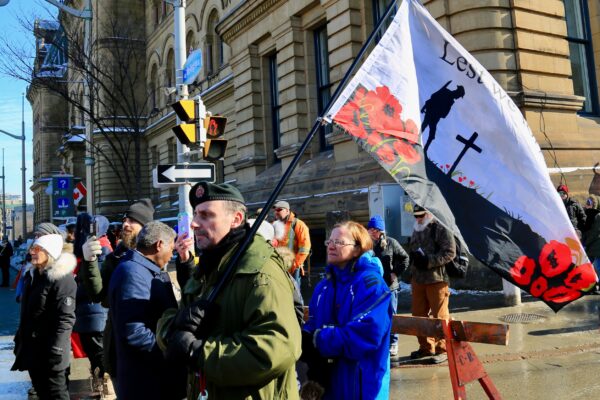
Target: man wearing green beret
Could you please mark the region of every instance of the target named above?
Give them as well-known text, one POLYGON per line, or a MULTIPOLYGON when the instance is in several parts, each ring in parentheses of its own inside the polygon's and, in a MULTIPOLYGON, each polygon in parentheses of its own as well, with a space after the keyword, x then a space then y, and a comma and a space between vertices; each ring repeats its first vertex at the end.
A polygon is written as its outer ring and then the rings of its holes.
POLYGON ((191 227, 194 232, 194 239, 180 235, 176 241, 178 272, 188 271, 195 260, 190 251, 195 243, 200 252, 200 261, 183 287, 180 309, 167 311, 159 322, 158 331, 159 344, 168 358, 185 362, 188 366, 188 399, 196 400, 201 393, 207 391, 211 399, 298 399, 295 365, 301 351, 301 332, 294 310, 293 295, 294 287, 278 252, 259 235, 255 235, 248 249, 242 254, 214 303, 208 306, 206 299, 215 285, 221 278, 226 266, 250 229, 246 221, 246 208, 241 193, 231 185, 200 182, 191 189, 189 199, 194 211, 191 227))

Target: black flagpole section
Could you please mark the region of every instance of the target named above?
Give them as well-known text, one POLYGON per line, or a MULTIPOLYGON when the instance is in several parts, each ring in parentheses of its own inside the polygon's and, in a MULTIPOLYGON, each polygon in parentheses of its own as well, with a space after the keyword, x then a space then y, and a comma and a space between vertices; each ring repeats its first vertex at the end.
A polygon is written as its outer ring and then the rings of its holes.
POLYGON ((323 117, 328 112, 330 107, 337 99, 348 82, 366 51, 373 41, 383 25, 384 21, 388 19, 395 7, 397 0, 393 0, 386 9, 385 13, 369 36, 336 89, 326 108, 316 120, 311 130, 288 167, 280 179, 253 225, 241 244, 227 264, 221 278, 215 285, 207 297, 205 304, 208 306, 212 304, 222 289, 223 285, 227 282, 242 254, 246 251, 259 227, 264 220, 275 201, 299 162, 301 157, 311 142, 322 123, 323 117))

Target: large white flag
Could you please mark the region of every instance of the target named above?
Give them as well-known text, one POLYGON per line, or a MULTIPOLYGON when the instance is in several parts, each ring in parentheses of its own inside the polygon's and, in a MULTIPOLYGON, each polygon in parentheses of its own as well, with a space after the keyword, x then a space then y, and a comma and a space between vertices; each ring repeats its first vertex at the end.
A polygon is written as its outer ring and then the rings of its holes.
POLYGON ((487 70, 430 16, 424 7, 414 0, 404 0, 396 16, 378 44, 325 116, 344 129, 391 174, 415 202, 425 207, 467 244, 471 253, 503 277, 543 300, 555 310, 590 291, 597 279, 549 176, 543 156, 520 110, 487 70))

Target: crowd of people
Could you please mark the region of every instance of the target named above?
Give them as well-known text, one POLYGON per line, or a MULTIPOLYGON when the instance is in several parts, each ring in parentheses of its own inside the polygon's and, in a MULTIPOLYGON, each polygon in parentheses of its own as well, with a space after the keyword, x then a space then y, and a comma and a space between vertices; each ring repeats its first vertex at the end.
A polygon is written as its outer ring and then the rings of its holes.
MULTIPOLYGON (((90 359, 94 388, 108 396, 111 382, 119 399, 197 399, 209 393, 211 398, 316 399, 364 398, 381 399, 389 398, 390 358, 398 355, 398 338, 391 330, 393 316, 396 312, 401 279, 411 284, 413 316, 449 319, 449 277, 444 266, 455 257, 455 237, 423 207, 413 206, 415 220, 412 237, 405 247, 387 234, 384 218, 375 214, 365 226, 350 220, 334 225, 326 242, 326 265, 323 279, 314 288, 306 316, 300 286, 312 250, 308 225, 297 217, 287 201, 276 201, 273 207, 274 222, 263 222, 254 237, 246 240, 255 220, 249 218, 244 198, 237 188, 228 184, 197 183, 190 192, 189 201, 193 211, 190 234, 178 234, 164 223, 154 220, 154 208, 149 198, 132 203, 123 216, 120 236, 114 235, 106 218, 83 213, 63 232, 51 223, 38 224, 16 294, 21 304, 21 319, 15 338, 15 360, 13 370, 28 371, 38 399, 68 399, 70 351, 90 359), (166 270, 175 254, 176 285, 166 270), (237 254, 243 243, 247 248, 237 254)), ((557 188, 596 268, 600 266, 600 199, 590 194, 584 208, 568 196, 568 188, 564 184, 557 188)), ((447 360, 444 340, 418 336, 418 348, 408 356, 438 364, 447 360)))

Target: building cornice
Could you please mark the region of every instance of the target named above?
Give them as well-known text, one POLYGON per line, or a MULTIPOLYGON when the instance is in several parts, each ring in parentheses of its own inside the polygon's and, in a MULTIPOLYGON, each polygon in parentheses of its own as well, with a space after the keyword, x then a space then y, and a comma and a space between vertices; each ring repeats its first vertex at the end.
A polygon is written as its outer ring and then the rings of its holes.
POLYGON ((230 43, 232 39, 241 34, 261 20, 271 9, 279 4, 284 2, 284 0, 255 0, 251 1, 243 2, 230 13, 225 16, 217 25, 217 31, 226 43, 230 43))

